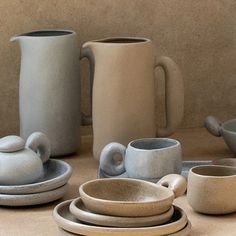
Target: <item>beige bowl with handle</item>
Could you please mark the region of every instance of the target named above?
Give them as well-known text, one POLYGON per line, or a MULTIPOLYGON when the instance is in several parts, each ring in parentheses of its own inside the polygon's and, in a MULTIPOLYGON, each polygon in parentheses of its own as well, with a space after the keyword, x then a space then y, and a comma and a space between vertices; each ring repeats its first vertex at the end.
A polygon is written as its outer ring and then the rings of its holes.
POLYGON ((187 183, 184 177, 176 174, 171 174, 164 177, 156 184, 145 181, 125 178, 103 179, 92 180, 80 186, 79 191, 83 202, 87 209, 96 213, 114 216, 149 216, 161 214, 169 210, 175 197, 181 196, 185 192, 187 183))
POLYGON ((231 213, 236 211, 236 203, 235 199, 236 193, 236 168, 234 167, 215 165, 209 166, 201 166, 193 167, 189 172, 188 181, 188 185, 187 198, 189 203, 195 211, 202 213, 209 214, 224 214, 231 213))

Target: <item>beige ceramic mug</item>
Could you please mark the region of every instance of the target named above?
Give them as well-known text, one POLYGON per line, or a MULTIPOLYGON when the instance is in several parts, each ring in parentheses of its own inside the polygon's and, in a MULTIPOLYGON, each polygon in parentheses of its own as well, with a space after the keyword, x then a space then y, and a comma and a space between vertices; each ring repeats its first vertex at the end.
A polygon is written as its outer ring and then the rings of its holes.
POLYGON ((190 171, 188 177, 187 198, 189 203, 195 211, 202 213, 209 214, 224 214, 231 213, 236 211, 236 203, 235 199, 236 195, 236 167, 222 166, 212 165, 210 166, 201 166, 193 167, 190 171))

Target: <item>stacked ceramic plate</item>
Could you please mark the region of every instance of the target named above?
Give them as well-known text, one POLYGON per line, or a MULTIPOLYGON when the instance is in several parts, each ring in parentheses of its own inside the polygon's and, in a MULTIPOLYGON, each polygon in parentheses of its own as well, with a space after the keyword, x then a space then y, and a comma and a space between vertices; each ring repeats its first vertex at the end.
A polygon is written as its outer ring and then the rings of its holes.
POLYGON ((67 190, 67 183, 72 173, 72 169, 69 164, 65 162, 60 160, 50 159, 43 165, 44 173, 43 177, 36 182, 31 184, 17 185, 0 185, 0 205, 5 206, 19 206, 36 205, 50 202, 58 199, 64 196, 67 190))
POLYGON ((81 235, 96 236, 100 235, 107 236, 115 235, 124 236, 134 236, 169 235, 176 235, 180 236, 188 235, 191 229, 191 225, 184 211, 178 207, 172 205, 174 197, 174 193, 168 188, 141 180, 127 179, 121 178, 119 179, 102 179, 90 181, 82 185, 79 190, 81 197, 76 199, 63 202, 55 207, 53 214, 55 220, 61 229, 60 231, 62 235, 69 235, 74 234, 81 235))

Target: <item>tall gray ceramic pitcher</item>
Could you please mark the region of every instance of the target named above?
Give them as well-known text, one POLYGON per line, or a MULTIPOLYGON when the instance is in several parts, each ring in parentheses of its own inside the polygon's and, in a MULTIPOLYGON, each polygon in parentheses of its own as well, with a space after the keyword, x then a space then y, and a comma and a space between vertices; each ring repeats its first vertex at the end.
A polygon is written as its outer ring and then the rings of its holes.
POLYGON ((184 103, 184 93, 182 77, 179 69, 175 62, 169 58, 159 56, 155 59, 153 47, 151 40, 143 38, 109 38, 105 39, 86 42, 83 46, 84 50, 90 51, 90 57, 95 64, 92 105, 93 125, 94 138, 93 147, 94 158, 99 158, 101 151, 105 145, 111 142, 118 142, 126 146, 132 140, 146 137, 165 136, 169 135, 174 132, 182 120, 184 103), (166 115, 167 123, 166 127, 156 130, 155 113, 155 107, 154 102, 155 98, 154 73, 154 69, 158 66, 162 67, 165 73, 166 85, 166 115))
POLYGON ((36 131, 40 131, 44 133, 49 137, 52 146, 51 151, 53 156, 64 155, 76 152, 78 147, 79 141, 80 113, 80 89, 79 66, 79 54, 77 36, 75 32, 67 30, 41 30, 27 33, 12 37, 10 41, 18 41, 21 49, 20 89, 19 93, 20 107, 20 133, 22 137, 26 139, 30 134, 36 131))

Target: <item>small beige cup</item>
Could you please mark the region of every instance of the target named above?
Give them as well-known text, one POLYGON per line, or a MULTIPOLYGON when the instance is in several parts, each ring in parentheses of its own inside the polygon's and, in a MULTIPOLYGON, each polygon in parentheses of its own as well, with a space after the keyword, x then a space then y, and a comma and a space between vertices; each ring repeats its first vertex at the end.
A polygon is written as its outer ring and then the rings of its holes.
POLYGON ((207 166, 200 166, 194 167, 189 171, 187 193, 187 198, 189 203, 195 211, 202 213, 209 214, 224 214, 231 213, 236 211, 236 200, 235 202, 236 194, 236 168, 232 167, 213 165, 207 166))

